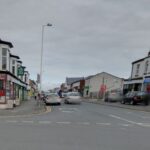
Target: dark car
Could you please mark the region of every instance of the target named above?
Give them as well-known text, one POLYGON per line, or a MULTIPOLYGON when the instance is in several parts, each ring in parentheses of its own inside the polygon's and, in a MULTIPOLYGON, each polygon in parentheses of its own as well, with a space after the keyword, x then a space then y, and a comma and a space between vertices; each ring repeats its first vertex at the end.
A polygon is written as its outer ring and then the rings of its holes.
POLYGON ((146 93, 148 92, 143 92, 133 91, 132 92, 128 92, 124 97, 121 102, 123 104, 128 103, 132 105, 135 105, 139 103, 144 103, 146 105, 150 104, 149 103, 150 94, 146 93))

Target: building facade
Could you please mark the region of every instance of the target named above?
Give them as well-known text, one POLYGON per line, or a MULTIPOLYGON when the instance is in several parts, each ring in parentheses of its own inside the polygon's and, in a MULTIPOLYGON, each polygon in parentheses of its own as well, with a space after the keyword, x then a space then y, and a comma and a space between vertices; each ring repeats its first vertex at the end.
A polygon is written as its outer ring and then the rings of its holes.
MULTIPOLYGON (((7 108, 11 108, 16 105, 19 105, 21 101, 26 99, 27 97, 27 87, 28 83, 23 80, 24 76, 24 74, 20 75, 18 74, 18 70, 22 65, 19 56, 13 55, 10 53, 10 49, 14 47, 13 46, 12 43, 6 41, 0 40, 0 108, 4 108, 3 109, 7 108)), ((27 78, 29 78, 28 76, 27 78)))
POLYGON ((133 62, 132 63, 131 77, 128 79, 124 81, 124 94, 125 94, 129 91, 145 91, 150 92, 150 51, 147 56, 141 59, 137 60, 133 62))
POLYGON ((84 97, 97 98, 103 99, 104 95, 107 91, 121 91, 123 87, 123 79, 110 74, 105 72, 104 72, 91 76, 87 77, 85 80, 84 97))

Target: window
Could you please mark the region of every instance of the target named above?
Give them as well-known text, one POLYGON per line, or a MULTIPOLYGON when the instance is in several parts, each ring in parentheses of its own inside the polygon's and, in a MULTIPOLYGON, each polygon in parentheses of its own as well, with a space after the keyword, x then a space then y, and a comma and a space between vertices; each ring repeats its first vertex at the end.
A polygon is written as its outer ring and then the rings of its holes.
POLYGON ((25 82, 27 82, 27 75, 25 73, 25 82))
POLYGON ((136 76, 140 75, 139 74, 140 64, 137 64, 136 72, 136 76))
POLYGON ((0 90, 3 90, 3 80, 0 80, 0 90))
POLYGON ((12 60, 12 72, 15 76, 15 60, 12 60))
POLYGON ((145 72, 143 73, 147 73, 149 64, 149 61, 146 61, 145 66, 145 72))
POLYGON ((2 48, 2 70, 6 70, 7 68, 7 49, 6 48, 2 48))
POLYGON ((15 74, 15 66, 12 66, 12 73, 15 74))

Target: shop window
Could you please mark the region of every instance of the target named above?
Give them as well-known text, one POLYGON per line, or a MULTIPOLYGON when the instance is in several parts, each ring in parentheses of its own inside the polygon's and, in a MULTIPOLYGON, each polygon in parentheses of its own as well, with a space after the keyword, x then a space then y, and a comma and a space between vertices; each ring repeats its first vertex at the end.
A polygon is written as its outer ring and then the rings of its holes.
POLYGON ((0 80, 0 90, 3 90, 3 80, 0 80))
POLYGON ((6 48, 2 48, 2 70, 6 70, 7 68, 7 49, 6 48))

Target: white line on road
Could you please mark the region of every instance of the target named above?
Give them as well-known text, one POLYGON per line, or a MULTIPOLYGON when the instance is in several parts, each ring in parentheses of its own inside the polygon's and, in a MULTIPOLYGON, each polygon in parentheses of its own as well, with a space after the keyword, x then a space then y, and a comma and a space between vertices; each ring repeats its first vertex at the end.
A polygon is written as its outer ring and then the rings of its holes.
POLYGON ((118 124, 121 126, 128 127, 133 126, 133 124, 118 124))
POLYGON ((112 124, 110 123, 96 123, 96 125, 101 125, 108 126, 112 124))
POLYGON ((37 123, 42 124, 51 124, 53 122, 49 121, 40 121, 37 123))
POLYGON ((35 123, 33 121, 29 121, 23 120, 22 123, 35 123))
POLYGON ((71 124, 71 122, 55 122, 58 124, 71 124))
POLYGON ((88 122, 79 122, 76 124, 85 125, 90 125, 90 123, 88 122))
POLYGON ((61 112, 68 113, 73 113, 75 111, 63 111, 61 112))
POLYGON ((118 116, 110 114, 109 116, 113 118, 117 119, 128 122, 133 124, 137 124, 137 122, 132 121, 118 116))
POLYGON ((13 120, 6 120, 7 123, 17 123, 19 121, 13 120))

